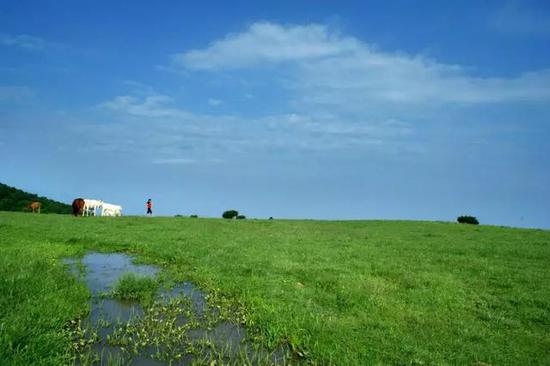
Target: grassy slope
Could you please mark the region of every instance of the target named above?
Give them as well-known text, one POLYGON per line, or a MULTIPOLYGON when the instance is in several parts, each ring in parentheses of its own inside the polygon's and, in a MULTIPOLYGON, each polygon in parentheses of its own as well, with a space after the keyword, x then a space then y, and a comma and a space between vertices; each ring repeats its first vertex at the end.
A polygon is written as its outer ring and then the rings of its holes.
POLYGON ((64 339, 58 331, 64 321, 77 315, 84 304, 84 289, 63 273, 55 258, 94 249, 135 253, 207 288, 217 288, 247 304, 250 325, 259 330, 264 342, 273 344, 285 340, 309 353, 310 360, 323 364, 473 364, 478 361, 497 365, 550 364, 550 235, 549 231, 467 226, 441 223, 373 221, 353 222, 285 221, 234 221, 176 218, 76 218, 68 216, 32 215, 0 212, 0 359, 19 363, 50 364, 60 363, 64 339))

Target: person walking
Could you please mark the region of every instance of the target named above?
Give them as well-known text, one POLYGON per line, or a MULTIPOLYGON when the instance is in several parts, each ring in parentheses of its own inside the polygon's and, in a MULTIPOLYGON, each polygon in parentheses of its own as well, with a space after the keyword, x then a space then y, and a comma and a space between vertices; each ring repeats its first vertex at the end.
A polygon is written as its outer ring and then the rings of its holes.
POLYGON ((153 212, 152 214, 152 200, 150 199, 148 199, 146 203, 147 213, 147 215, 152 216, 153 212))

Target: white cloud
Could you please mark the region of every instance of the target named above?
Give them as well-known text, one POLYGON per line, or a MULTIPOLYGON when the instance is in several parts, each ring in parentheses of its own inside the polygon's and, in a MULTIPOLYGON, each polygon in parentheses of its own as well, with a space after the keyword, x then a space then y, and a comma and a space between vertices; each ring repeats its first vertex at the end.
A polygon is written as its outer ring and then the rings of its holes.
POLYGON ((223 102, 221 100, 213 98, 209 98, 208 100, 208 104, 215 107, 220 106, 223 102))
POLYGON ((270 153, 276 151, 280 154, 295 151, 305 152, 324 151, 374 149, 381 151, 391 149, 396 151, 401 140, 409 137, 411 129, 408 124, 398 120, 372 120, 364 119, 356 121, 342 118, 336 115, 318 115, 290 113, 255 117, 239 117, 223 115, 211 115, 195 114, 171 107, 174 101, 165 96, 154 95, 143 99, 132 96, 121 96, 101 104, 105 110, 114 112, 118 116, 128 116, 140 117, 127 122, 123 120, 99 126, 95 125, 86 129, 85 135, 92 134, 98 143, 91 144, 83 148, 109 152, 136 153, 150 155, 156 164, 191 164, 195 161, 204 161, 195 156, 211 156, 231 154, 270 153), (159 117, 163 117, 163 123, 151 125, 151 121, 156 121, 159 117), (139 138, 144 135, 148 136, 146 140, 139 138))
POLYGON ((152 162, 153 164, 166 165, 185 165, 196 164, 198 161, 196 159, 184 158, 162 158, 158 159, 154 159, 152 162))
POLYGON ((223 163, 223 160, 218 158, 194 158, 172 157, 167 158, 161 158, 153 159, 151 162, 156 165, 186 165, 207 164, 218 164, 223 163))
POLYGON ((349 38, 343 38, 337 35, 330 35, 324 26, 314 25, 285 27, 280 25, 267 22, 258 22, 251 25, 246 32, 237 34, 229 34, 223 39, 212 43, 208 48, 201 50, 194 50, 173 56, 175 63, 190 69, 202 69, 235 68, 251 66, 266 62, 279 62, 304 60, 337 55, 353 50, 357 47, 355 39, 349 38))
POLYGON ((531 71, 514 77, 488 78, 470 76, 464 67, 440 63, 422 56, 383 52, 370 45, 355 38, 343 36, 321 25, 289 26, 261 22, 252 24, 245 32, 228 35, 222 39, 212 42, 206 49, 192 50, 175 56, 174 64, 186 70, 216 70, 259 67, 284 63, 295 67, 285 67, 289 75, 284 86, 297 92, 296 98, 306 103, 337 105, 354 111, 359 106, 367 107, 370 103, 418 104, 459 103, 473 104, 524 101, 550 101, 550 70, 531 71))
POLYGON ((155 94, 155 91, 153 87, 147 84, 132 80, 123 80, 122 79, 121 84, 127 87, 131 90, 132 94, 140 95, 144 95, 146 96, 155 94))
POLYGON ((46 48, 46 41, 41 38, 28 35, 16 35, 0 34, 0 45, 18 47, 27 50, 38 51, 42 50, 46 48))
POLYGON ((120 113, 138 117, 161 118, 185 118, 190 116, 190 114, 184 110, 169 106, 174 101, 171 97, 160 95, 151 95, 140 98, 126 95, 127 96, 118 96, 112 100, 103 103, 98 106, 101 108, 111 110, 120 113))
POLYGON ((397 104, 422 104, 461 103, 473 104, 524 101, 550 101, 550 70, 525 73, 514 78, 484 78, 467 76, 460 68, 434 63, 421 58, 367 53, 361 57, 362 52, 353 57, 324 60, 308 65, 303 65, 301 74, 297 76, 295 88, 302 89, 303 100, 324 104, 348 104, 353 107, 360 105, 366 105, 370 102, 385 102, 397 104))
MULTIPOLYGON (((242 92, 245 98, 253 97, 260 103, 273 103, 272 98, 260 97, 265 89, 283 88, 275 94, 288 100, 286 105, 279 99, 280 109, 266 114, 251 115, 245 111, 239 116, 198 114, 187 108, 179 106, 176 100, 144 88, 101 104, 102 108, 120 115, 139 117, 132 120, 133 127, 124 127, 123 140, 114 141, 108 146, 116 149, 141 150, 158 164, 191 164, 202 156, 219 156, 229 154, 313 152, 322 151, 349 151, 353 154, 362 151, 393 152, 398 153, 422 150, 422 143, 413 124, 422 120, 433 121, 451 106, 509 102, 546 102, 550 100, 550 70, 527 72, 515 77, 487 78, 471 76, 462 66, 441 63, 421 56, 383 52, 364 42, 338 34, 321 25, 285 26, 263 22, 253 24, 243 33, 227 35, 204 49, 191 51, 178 55, 173 66, 187 73, 203 70, 222 71, 230 74, 238 68, 246 70, 253 69, 256 78, 263 67, 281 67, 286 80, 273 79, 271 71, 254 91, 255 97, 247 90, 242 92), (140 135, 151 128, 150 121, 163 119, 164 123, 156 125, 146 142, 134 147, 132 140, 139 140, 138 136, 127 141, 128 135, 140 135), (436 112, 425 107, 437 106, 436 112)), ((211 98, 206 100, 210 106, 221 105, 221 100, 211 98)), ((109 141, 112 126, 108 126, 102 141, 109 141)), ((138 85, 128 83, 133 88, 138 85)))

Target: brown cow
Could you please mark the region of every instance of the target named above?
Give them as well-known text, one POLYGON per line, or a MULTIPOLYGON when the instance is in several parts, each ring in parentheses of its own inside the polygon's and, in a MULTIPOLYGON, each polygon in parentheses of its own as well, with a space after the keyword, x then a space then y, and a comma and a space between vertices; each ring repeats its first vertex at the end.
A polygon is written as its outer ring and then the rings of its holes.
POLYGON ((85 203, 84 199, 80 198, 75 198, 77 199, 74 199, 72 204, 73 214, 75 216, 83 216, 83 212, 85 203))
POLYGON ((26 207, 31 210, 32 210, 33 213, 38 212, 36 213, 40 213, 41 207, 41 203, 37 201, 33 201, 26 207))

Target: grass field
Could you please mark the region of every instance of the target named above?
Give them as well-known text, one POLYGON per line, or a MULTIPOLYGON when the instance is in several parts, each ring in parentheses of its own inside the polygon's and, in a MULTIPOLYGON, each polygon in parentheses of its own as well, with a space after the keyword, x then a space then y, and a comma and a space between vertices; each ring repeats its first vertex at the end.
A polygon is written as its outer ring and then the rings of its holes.
POLYGON ((125 217, 119 218, 78 218, 60 215, 40 215, 0 212, 0 365, 57 365, 70 362, 71 350, 66 325, 86 312, 88 289, 67 273, 60 258, 82 255, 89 250, 132 253, 145 262, 157 264, 178 279, 190 280, 207 291, 218 293, 244 309, 243 320, 258 342, 272 348, 287 343, 296 353, 295 363, 352 365, 381 364, 550 365, 550 231, 462 225, 445 223, 398 221, 326 221, 242 220, 125 217))

